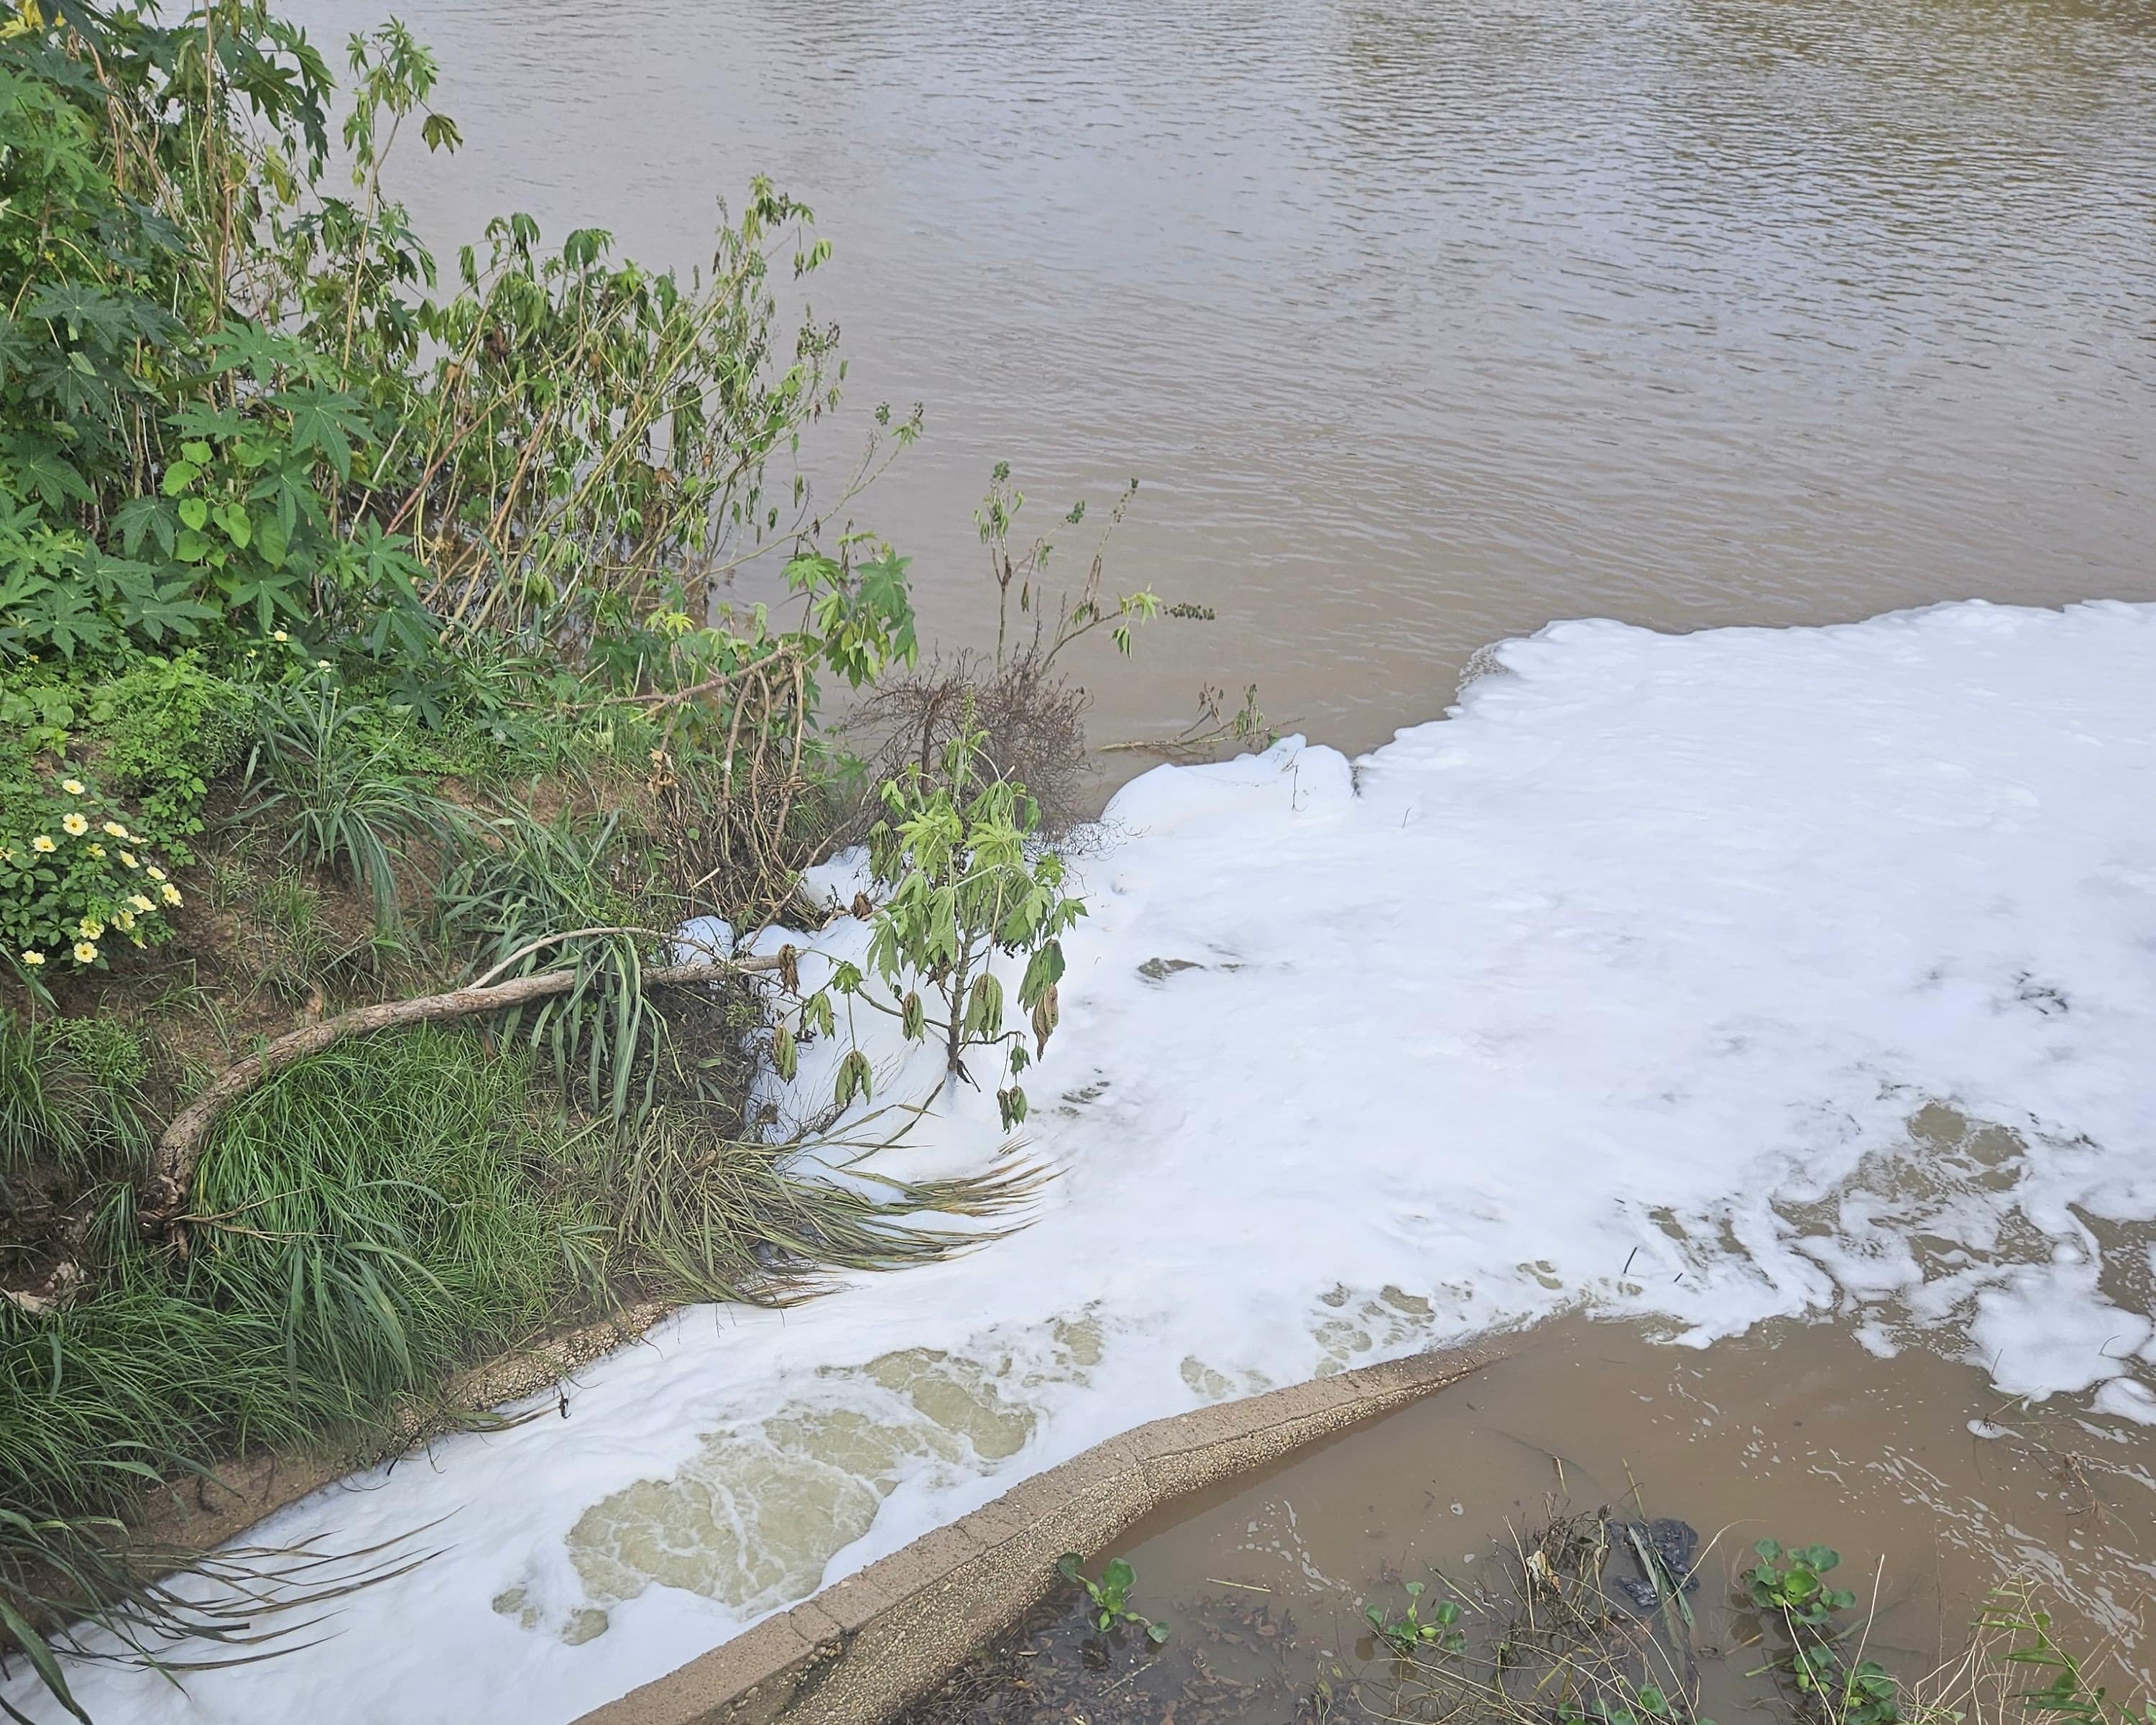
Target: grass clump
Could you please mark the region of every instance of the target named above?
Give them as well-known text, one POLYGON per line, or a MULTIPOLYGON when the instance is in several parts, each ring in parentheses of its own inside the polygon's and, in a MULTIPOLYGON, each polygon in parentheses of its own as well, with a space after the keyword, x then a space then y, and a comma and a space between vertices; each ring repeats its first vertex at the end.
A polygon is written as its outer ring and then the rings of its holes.
POLYGON ((453 815, 426 780, 397 766, 390 742, 367 733, 363 712, 326 678, 305 684, 264 691, 255 702, 255 739, 248 764, 247 782, 260 788, 244 817, 271 825, 282 834, 281 855, 326 869, 363 892, 382 932, 393 932, 402 923, 397 859, 413 844, 449 838, 453 815))
POLYGON ((711 1107, 673 1092, 640 1121, 618 1125, 569 1111, 531 1052, 492 1050, 472 1031, 435 1027, 329 1049, 249 1094, 219 1122, 198 1168, 182 1245, 160 1244, 134 1226, 131 1172, 142 1132, 131 1113, 97 1111, 90 1072, 118 1070, 126 1050, 73 1029, 27 1029, 0 1017, 10 1145, 49 1166, 59 1121, 78 1123, 64 1146, 75 1178, 55 1182, 47 1202, 71 1214, 72 1273, 42 1296, 0 1300, 0 1469, 19 1522, 0 1530, 0 1599, 15 1616, 14 1640, 41 1655, 82 1645, 64 1626, 80 1615, 143 1648, 219 1629, 157 1580, 163 1568, 200 1555, 137 1548, 126 1522, 149 1493, 213 1476, 221 1462, 253 1450, 306 1446, 362 1461, 464 1418, 444 1397, 458 1373, 640 1302, 721 1299, 783 1302, 814 1291, 826 1267, 890 1268, 937 1258, 978 1240, 977 1231, 921 1224, 925 1211, 995 1211, 1024 1197, 1025 1176, 921 1187, 830 1180, 797 1165, 795 1150, 731 1134, 711 1107))
POLYGON ((33 1200, 42 1184, 56 1180, 64 1187, 102 1173, 126 1176, 149 1141, 150 1126, 143 1091, 150 1065, 140 1040, 122 1024, 89 1019, 25 1022, 0 1012, 0 1205, 11 1214, 33 1200))
POLYGON ((390 1409, 474 1358, 517 1345, 552 1324, 586 1317, 603 1306, 604 1251, 593 1250, 600 1213, 567 1165, 561 1125, 536 1107, 526 1064, 488 1057, 475 1037, 424 1028, 408 1035, 333 1048, 244 1100, 218 1127, 196 1175, 188 1265, 179 1285, 186 1297, 218 1311, 274 1316, 275 1347, 286 1393, 307 1430, 365 1433, 390 1409))

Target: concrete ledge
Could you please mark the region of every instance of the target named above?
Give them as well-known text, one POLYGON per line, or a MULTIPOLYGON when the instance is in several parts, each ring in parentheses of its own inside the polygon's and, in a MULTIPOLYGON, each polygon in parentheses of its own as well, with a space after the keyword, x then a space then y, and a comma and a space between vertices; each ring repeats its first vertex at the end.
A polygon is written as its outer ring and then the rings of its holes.
POLYGON ((576 1725, 873 1725, 917 1698, 1015 1620, 1055 1583, 1055 1559, 1067 1550, 1101 1556, 1147 1514, 1191 1491, 1229 1480, 1466 1378, 1493 1356, 1463 1352, 1414 1355, 1141 1425, 1024 1482, 993 1502, 931 1533, 657 1680, 584 1716, 576 1725))

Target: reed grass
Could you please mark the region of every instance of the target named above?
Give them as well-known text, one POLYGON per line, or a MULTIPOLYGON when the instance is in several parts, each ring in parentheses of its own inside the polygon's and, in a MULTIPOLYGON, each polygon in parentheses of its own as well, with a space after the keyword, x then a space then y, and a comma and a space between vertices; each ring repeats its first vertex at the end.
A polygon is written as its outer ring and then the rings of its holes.
MULTIPOLYGON (((0 1081, 8 1155, 76 1169, 81 1286, 44 1310, 0 1298, 0 1479, 7 1482, 0 1544, 0 1631, 36 1658, 67 1645, 71 1616, 110 1631, 127 1656, 155 1661, 206 1636, 203 1657, 252 1657, 304 1626, 302 1612, 257 1648, 239 1604, 229 1620, 155 1579, 171 1567, 218 1568, 228 1595, 244 1603, 250 1576, 288 1611, 334 1596, 301 1553, 301 1579, 274 1582, 283 1553, 253 1563, 136 1544, 121 1519, 154 1491, 211 1476, 223 1459, 261 1447, 330 1446, 357 1461, 399 1446, 443 1420, 445 1388, 462 1369, 639 1301, 788 1302, 819 1290, 834 1271, 881 1271, 940 1258, 993 1236, 993 1218, 1024 1203, 1039 1173, 1014 1163, 977 1179, 914 1184, 837 1172, 803 1146, 742 1137, 724 1106, 675 1090, 638 1122, 571 1112, 527 1045, 500 1050, 474 1029, 426 1027, 335 1046, 265 1082, 219 1121, 197 1170, 182 1248, 151 1243, 136 1224, 132 1185, 141 1123, 65 1033, 0 1018, 0 1081)), ((344 1582, 394 1571, 385 1556, 334 1572, 344 1582)))
POLYGON ((247 765, 247 781, 259 793, 245 814, 253 819, 271 817, 284 833, 283 854, 332 870, 365 893, 373 907, 377 930, 388 933, 402 927, 396 860, 410 842, 449 838, 456 814, 426 781, 399 767, 390 743, 368 732, 367 711, 348 701, 331 680, 322 677, 305 685, 263 689, 256 696, 256 741, 247 765))
POLYGON ((115 1168, 146 1151, 151 1133, 142 1086, 148 1066, 141 1045, 125 1028, 115 1024, 86 1019, 34 1022, 0 1013, 0 1209, 35 1174, 52 1173, 74 1181, 115 1168))

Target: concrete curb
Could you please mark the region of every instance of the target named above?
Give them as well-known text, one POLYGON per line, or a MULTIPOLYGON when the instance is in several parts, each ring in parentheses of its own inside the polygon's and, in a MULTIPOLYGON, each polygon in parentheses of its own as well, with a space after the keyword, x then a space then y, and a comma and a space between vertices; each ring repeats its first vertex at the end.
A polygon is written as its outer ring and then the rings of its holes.
POLYGON ((1067 1550, 1099 1556, 1143 1517, 1185 1494, 1254 1469, 1466 1378, 1495 1356, 1474 1351, 1414 1355, 1141 1425, 1025 1481, 993 1502, 929 1534, 659 1679, 583 1716, 576 1725, 871 1725, 918 1698, 1040 1599, 1055 1580, 1055 1559, 1067 1550))

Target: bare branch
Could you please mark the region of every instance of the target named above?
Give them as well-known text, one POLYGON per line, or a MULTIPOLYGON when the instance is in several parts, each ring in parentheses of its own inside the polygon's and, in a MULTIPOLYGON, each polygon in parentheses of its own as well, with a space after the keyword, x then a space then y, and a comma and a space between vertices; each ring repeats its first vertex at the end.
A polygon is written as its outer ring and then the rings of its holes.
MULTIPOLYGON (((146 1219, 169 1223, 184 1209, 202 1147, 209 1130, 228 1108, 270 1076, 346 1038, 409 1025, 495 1013, 567 992, 575 987, 581 973, 574 967, 361 1008, 300 1028, 269 1044, 220 1073, 168 1124, 157 1144, 144 1190, 146 1219)), ((644 988, 699 984, 732 976, 773 972, 781 967, 778 957, 749 957, 650 968, 641 973, 644 988)))

